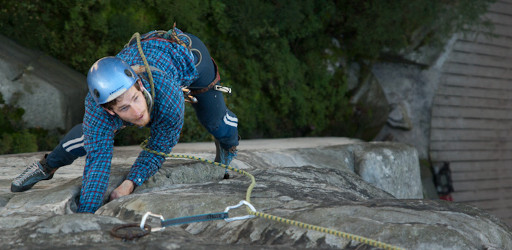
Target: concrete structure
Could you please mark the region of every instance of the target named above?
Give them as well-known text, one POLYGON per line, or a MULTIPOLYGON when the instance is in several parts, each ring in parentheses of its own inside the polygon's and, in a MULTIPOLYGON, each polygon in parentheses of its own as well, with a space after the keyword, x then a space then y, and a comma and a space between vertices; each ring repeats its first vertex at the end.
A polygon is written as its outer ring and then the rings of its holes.
POLYGON ((429 162, 436 168, 446 163, 450 166, 454 191, 452 195, 454 202, 470 204, 483 209, 512 225, 512 140, 512 0, 500 0, 491 5, 485 16, 495 25, 491 37, 488 30, 477 30, 472 34, 463 35, 457 34, 447 41, 442 51, 430 50, 428 53, 402 56, 413 63, 380 63, 374 66, 372 71, 385 93, 389 103, 394 107, 386 125, 375 139, 397 141, 414 145, 418 151, 419 158, 429 162))
POLYGON ((450 163, 454 189, 453 197, 454 201, 472 204, 501 218, 512 226, 512 82, 512 0, 500 0, 491 6, 486 16, 495 26, 493 39, 482 34, 471 37, 457 36, 443 66, 438 88, 433 102, 430 141, 430 156, 433 163, 446 162, 450 163))

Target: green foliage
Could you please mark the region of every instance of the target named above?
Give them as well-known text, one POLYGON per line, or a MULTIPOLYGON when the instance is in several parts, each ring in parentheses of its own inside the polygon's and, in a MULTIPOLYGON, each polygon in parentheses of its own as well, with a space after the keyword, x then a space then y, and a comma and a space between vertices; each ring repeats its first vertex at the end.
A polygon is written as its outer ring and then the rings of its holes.
POLYGON ((216 51, 219 63, 229 69, 227 85, 232 85, 236 92, 230 100, 242 123, 240 129, 242 134, 251 137, 280 137, 318 135, 325 134, 330 121, 344 119, 350 112, 350 107, 346 105, 346 90, 344 77, 336 78, 327 72, 328 62, 335 61, 343 55, 342 51, 334 47, 331 41, 331 36, 325 34, 329 21, 328 17, 333 14, 333 3, 329 1, 248 1, 223 1, 225 5, 223 11, 212 17, 214 23, 221 23, 225 25, 216 27, 219 40, 211 41, 209 45, 216 51), (324 52, 328 48, 334 53, 330 55, 324 52))
POLYGON ((27 152, 33 152, 41 150, 50 150, 58 144, 58 138, 62 135, 57 131, 49 131, 39 128, 33 128, 27 129, 25 124, 22 119, 24 113, 24 109, 6 104, 0 92, 0 154, 18 153, 27 152))
MULTIPOLYGON (((480 16, 494 0, 461 0, 457 1, 435 0, 368 0, 313 0, 303 1, 281 0, 176 0, 172 1, 162 0, 118 0, 14 1, 0 0, 0 32, 26 46, 42 50, 78 70, 85 73, 93 62, 104 56, 116 54, 135 32, 143 33, 155 29, 169 29, 175 21, 178 27, 201 38, 209 48, 218 65, 224 85, 232 87, 234 91, 232 96, 225 97, 229 106, 239 117, 242 138, 333 135, 342 136, 353 136, 358 126, 353 120, 343 65, 336 66, 341 60, 372 62, 379 60, 384 52, 393 54, 414 50, 425 44, 440 43, 454 32, 464 32, 469 27, 489 24, 480 16)), ((198 123, 192 110, 188 107, 181 141, 202 140, 209 139, 209 135, 198 123)), ((134 130, 125 132, 127 139, 135 137, 134 130)), ((117 143, 126 143, 122 137, 117 143)))
MULTIPOLYGON (((24 111, 23 109, 17 108, 10 105, 6 105, 2 95, 0 93, 0 131, 2 131, 0 135, 0 154, 12 153, 19 152, 20 147, 23 150, 33 150, 33 145, 28 148, 22 148, 27 144, 20 145, 16 145, 16 143, 19 143, 21 138, 28 136, 25 130, 24 130, 22 118, 24 111)), ((36 149, 37 151, 37 144, 36 149)))
POLYGON ((68 132, 61 129, 48 130, 40 128, 28 128, 28 132, 36 137, 37 141, 36 140, 38 151, 50 151, 54 149, 59 143, 60 139, 64 136, 64 134, 68 132))
POLYGON ((184 125, 181 132, 180 137, 180 141, 213 141, 213 137, 202 127, 200 123, 199 123, 192 105, 186 104, 185 107, 185 118, 184 125))
POLYGON ((482 26, 490 29, 490 23, 481 15, 486 12, 488 6, 497 0, 461 0, 457 1, 431 0, 412 1, 406 0, 380 1, 381 0, 367 1, 342 0, 336 2, 337 14, 333 16, 331 28, 339 28, 341 32, 337 32, 335 37, 343 41, 348 57, 354 59, 377 60, 383 51, 395 53, 405 49, 416 49, 423 44, 439 44, 452 34, 456 32, 467 32, 469 27, 474 28, 482 26))
POLYGON ((24 109, 14 107, 10 105, 6 104, 1 93, 0 94, 0 130, 4 133, 13 133, 17 131, 22 130, 24 126, 23 125, 22 117, 24 113, 24 109))
POLYGON ((30 152, 34 152, 38 151, 37 140, 36 136, 25 130, 24 130, 10 134, 6 133, 2 133, 1 137, 1 141, 2 145, 0 148, 0 154, 13 153, 30 152))

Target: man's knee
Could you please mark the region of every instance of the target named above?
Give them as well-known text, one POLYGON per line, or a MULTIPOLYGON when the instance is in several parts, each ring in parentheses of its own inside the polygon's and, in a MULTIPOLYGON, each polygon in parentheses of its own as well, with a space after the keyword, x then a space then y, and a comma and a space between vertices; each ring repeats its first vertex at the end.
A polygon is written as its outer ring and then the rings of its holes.
POLYGON ((235 138, 238 134, 238 119, 234 113, 228 110, 225 114, 220 120, 216 121, 214 126, 211 126, 211 124, 205 126, 210 133, 217 139, 228 138, 235 136, 235 138))
POLYGON ((84 148, 84 140, 82 124, 79 124, 72 128, 60 143, 61 146, 63 150, 78 157, 85 156, 86 152, 84 148))

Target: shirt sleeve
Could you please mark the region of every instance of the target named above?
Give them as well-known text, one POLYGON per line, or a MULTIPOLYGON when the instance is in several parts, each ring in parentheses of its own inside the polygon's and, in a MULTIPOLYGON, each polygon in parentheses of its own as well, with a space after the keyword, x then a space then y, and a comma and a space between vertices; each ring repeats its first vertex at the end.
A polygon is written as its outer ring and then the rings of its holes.
MULTIPOLYGON (((155 38, 142 41, 141 45, 149 65, 157 68, 162 72, 153 72, 155 92, 154 105, 152 113, 151 130, 151 134, 147 147, 155 151, 168 154, 178 142, 184 119, 184 103, 183 94, 180 86, 189 84, 197 79, 198 73, 195 67, 191 53, 183 46, 159 38, 155 38)), ((135 185, 139 186, 158 171, 165 160, 164 156, 152 153, 146 151, 142 151, 133 165, 126 179, 131 180, 135 185)), ((122 50, 117 56, 123 59, 131 65, 144 65, 135 44, 122 50)), ((142 80, 145 86, 149 91, 150 87, 149 82, 142 80)))
MULTIPOLYGON (((170 88, 162 98, 160 98, 158 102, 166 102, 165 106, 159 103, 155 106, 159 109, 155 112, 157 117, 151 126, 151 133, 147 147, 155 151, 167 154, 171 152, 172 149, 178 142, 184 119, 184 101, 179 88, 170 88)), ((150 177, 154 175, 159 169, 165 160, 165 157, 161 155, 148 152, 143 150, 133 165, 126 179, 133 181, 138 186, 139 186, 150 177)))
POLYGON ((86 109, 84 117, 83 129, 84 139, 84 147, 87 152, 86 160, 82 180, 82 186, 79 204, 77 212, 84 212, 93 213, 102 205, 104 196, 108 187, 111 163, 113 152, 114 138, 114 131, 118 126, 115 119, 96 105, 90 96, 88 95, 85 102, 86 109))

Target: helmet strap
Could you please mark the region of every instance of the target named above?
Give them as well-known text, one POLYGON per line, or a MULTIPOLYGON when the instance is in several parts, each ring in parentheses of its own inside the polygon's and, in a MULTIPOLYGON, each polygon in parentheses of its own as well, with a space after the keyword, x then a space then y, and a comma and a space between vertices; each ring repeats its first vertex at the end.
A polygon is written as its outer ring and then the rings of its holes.
POLYGON ((151 95, 142 84, 141 82, 139 83, 142 90, 142 92, 146 100, 147 105, 148 109, 148 113, 151 114, 154 102, 152 97, 151 96, 151 95))

